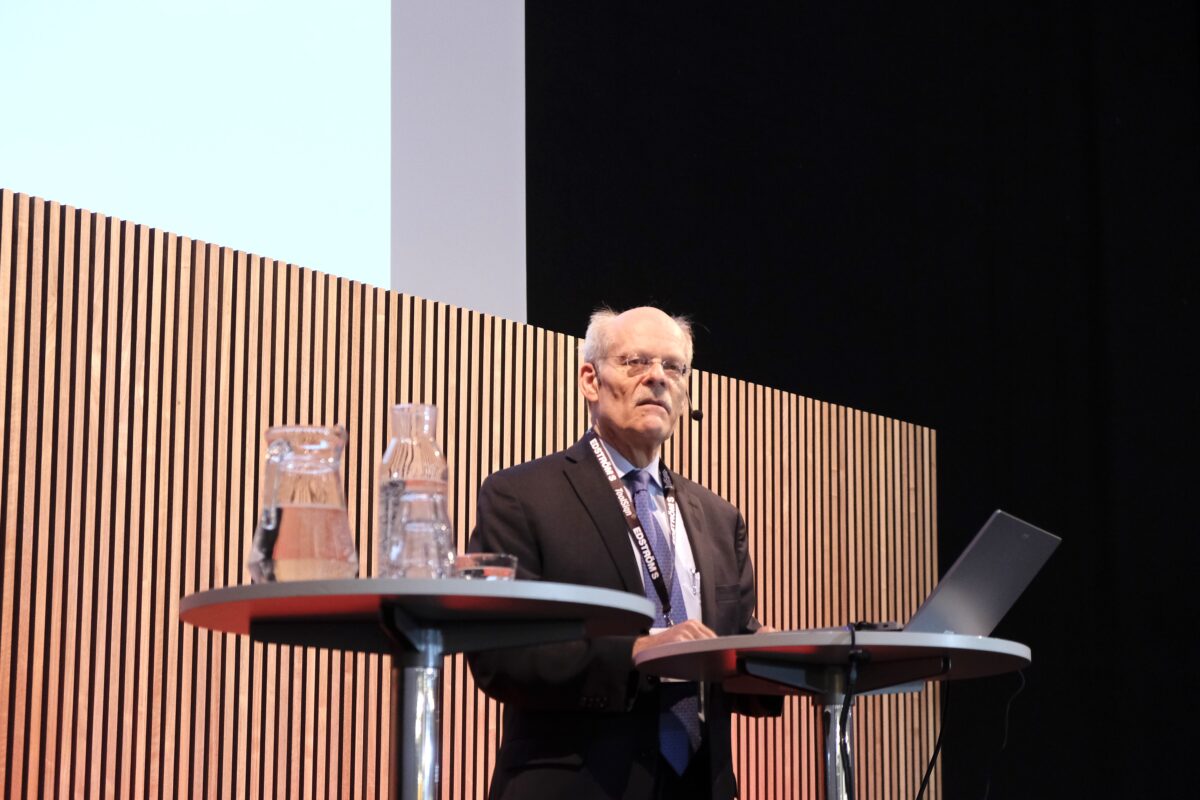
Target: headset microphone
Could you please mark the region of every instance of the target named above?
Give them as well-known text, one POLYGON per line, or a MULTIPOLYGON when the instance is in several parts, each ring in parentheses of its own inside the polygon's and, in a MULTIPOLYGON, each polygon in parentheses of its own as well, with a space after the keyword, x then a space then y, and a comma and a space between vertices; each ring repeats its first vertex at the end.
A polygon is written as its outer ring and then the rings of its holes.
POLYGON ((702 421, 704 415, 701 410, 693 408, 690 389, 685 390, 686 394, 687 403, 690 410, 689 416, 693 421, 698 422, 702 421))

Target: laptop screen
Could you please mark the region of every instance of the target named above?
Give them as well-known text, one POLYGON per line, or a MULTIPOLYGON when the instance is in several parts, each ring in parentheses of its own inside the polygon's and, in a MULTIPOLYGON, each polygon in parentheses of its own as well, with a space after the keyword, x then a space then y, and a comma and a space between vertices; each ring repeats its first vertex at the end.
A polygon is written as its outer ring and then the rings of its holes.
POLYGON ((904 631, 988 636, 1016 601, 1061 542, 1060 538, 997 509, 967 548, 946 573, 910 620, 904 627, 904 631))

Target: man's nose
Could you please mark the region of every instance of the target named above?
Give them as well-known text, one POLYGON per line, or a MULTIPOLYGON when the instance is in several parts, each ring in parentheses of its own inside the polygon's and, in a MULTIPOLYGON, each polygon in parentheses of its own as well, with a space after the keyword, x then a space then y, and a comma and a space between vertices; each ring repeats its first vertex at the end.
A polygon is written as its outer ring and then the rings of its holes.
POLYGON ((668 379, 661 360, 656 359, 651 361, 649 366, 645 374, 645 378, 664 385, 668 384, 668 379))

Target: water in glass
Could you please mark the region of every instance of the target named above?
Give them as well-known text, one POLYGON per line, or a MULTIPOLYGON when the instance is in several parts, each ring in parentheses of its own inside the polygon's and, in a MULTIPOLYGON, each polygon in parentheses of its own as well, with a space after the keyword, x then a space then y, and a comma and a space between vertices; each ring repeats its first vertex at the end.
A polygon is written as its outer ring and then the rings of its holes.
POLYGON ((449 577, 453 568, 454 538, 447 505, 447 463, 436 441, 436 407, 423 404, 399 404, 391 408, 392 436, 381 462, 379 491, 378 574, 382 577, 434 578, 449 577))
POLYGON ((346 441, 346 432, 342 427, 281 426, 269 429, 266 435, 267 455, 264 466, 261 510, 248 561, 248 568, 253 582, 352 578, 358 574, 358 558, 348 521, 341 469, 341 457, 346 441))

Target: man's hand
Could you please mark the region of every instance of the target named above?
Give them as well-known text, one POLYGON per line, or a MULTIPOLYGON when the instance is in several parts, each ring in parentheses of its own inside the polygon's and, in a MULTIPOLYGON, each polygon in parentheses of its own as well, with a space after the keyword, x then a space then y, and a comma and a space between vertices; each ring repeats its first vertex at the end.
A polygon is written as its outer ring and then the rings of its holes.
POLYGON ((768 625, 762 625, 754 631, 755 634, 774 633, 779 631, 778 629, 772 626, 768 625))
POLYGON ((632 653, 635 657, 643 649, 650 646, 683 641, 688 641, 715 638, 716 634, 699 620, 690 619, 684 622, 655 633, 639 637, 634 641, 632 653))

